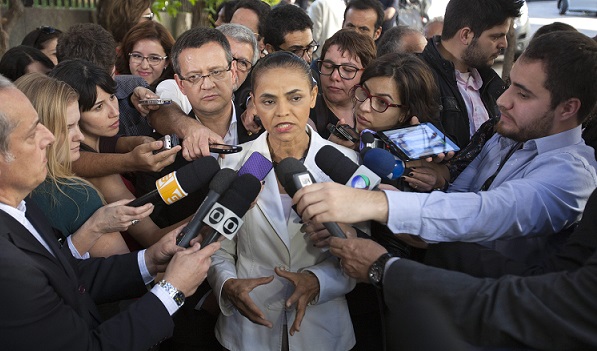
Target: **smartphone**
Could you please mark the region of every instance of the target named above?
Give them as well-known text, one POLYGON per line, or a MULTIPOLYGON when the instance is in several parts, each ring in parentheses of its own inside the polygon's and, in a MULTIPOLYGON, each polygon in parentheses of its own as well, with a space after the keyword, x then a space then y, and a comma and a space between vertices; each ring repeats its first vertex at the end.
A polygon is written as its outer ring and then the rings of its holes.
POLYGON ((327 126, 328 131, 332 134, 344 140, 349 141, 353 143, 358 143, 360 139, 358 132, 347 124, 343 124, 337 126, 331 123, 330 122, 327 126))
POLYGON ((390 151, 404 161, 415 160, 435 155, 452 151, 456 152, 460 150, 458 146, 448 138, 432 124, 428 123, 420 123, 422 124, 395 129, 376 132, 377 134, 389 147, 390 151))
POLYGON ((210 152, 214 153, 223 154, 227 154, 236 153, 242 151, 242 147, 240 146, 234 145, 220 144, 215 143, 215 144, 209 144, 210 152))
POLYGON ((159 140, 163 141, 163 145, 161 149, 153 151, 154 154, 156 154, 166 150, 169 150, 176 146, 180 144, 180 141, 176 134, 172 134, 170 135, 166 135, 159 139, 159 140))
POLYGON ((139 100, 139 103, 142 105, 168 105, 172 103, 172 100, 170 99, 161 99, 157 98, 159 99, 147 99, 139 100))

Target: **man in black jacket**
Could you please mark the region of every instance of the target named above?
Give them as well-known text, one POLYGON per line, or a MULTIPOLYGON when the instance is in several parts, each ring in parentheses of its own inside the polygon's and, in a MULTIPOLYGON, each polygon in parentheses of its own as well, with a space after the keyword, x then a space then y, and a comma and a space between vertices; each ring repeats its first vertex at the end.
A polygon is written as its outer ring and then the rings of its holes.
POLYGON ((219 244, 213 244, 200 251, 197 244, 185 250, 175 245, 175 236, 179 230, 171 232, 153 246, 144 251, 111 257, 106 259, 96 258, 77 260, 70 254, 68 244, 60 247, 48 221, 35 205, 24 202, 25 197, 45 179, 47 171, 46 148, 55 141, 52 133, 40 123, 37 113, 25 95, 0 75, 0 97, 3 102, 0 106, 0 312, 0 350, 145 350, 172 335, 174 325, 171 316, 184 302, 185 296, 192 295, 205 277, 210 264, 210 256, 219 248, 219 244), (127 309, 107 321, 102 322, 95 304, 142 296, 127 309), (157 273, 165 271, 163 279, 147 293, 146 284, 152 281, 157 273))
POLYGON ((496 102, 507 86, 491 67, 496 59, 507 46, 506 36, 512 20, 520 15, 520 9, 523 3, 519 0, 451 0, 447 5, 442 36, 431 38, 421 56, 429 65, 433 71, 440 90, 442 110, 441 119, 445 132, 461 148, 468 144, 470 137, 486 120, 499 114, 496 102))

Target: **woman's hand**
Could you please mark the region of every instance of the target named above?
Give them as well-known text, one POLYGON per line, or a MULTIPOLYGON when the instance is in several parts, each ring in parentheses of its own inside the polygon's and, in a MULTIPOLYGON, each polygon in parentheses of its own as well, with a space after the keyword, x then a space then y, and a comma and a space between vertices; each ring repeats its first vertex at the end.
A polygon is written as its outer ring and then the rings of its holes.
POLYGON ((223 286, 223 292, 226 298, 227 298, 231 301, 241 314, 254 323, 262 325, 272 329, 272 323, 266 319, 263 313, 253 301, 249 295, 250 292, 258 286, 268 284, 273 280, 273 276, 266 277, 245 279, 230 279, 225 282, 223 286))
POLYGON ((181 149, 182 147, 178 145, 170 149, 156 153, 153 152, 160 150, 163 146, 163 141, 159 140, 148 143, 145 143, 137 146, 129 153, 133 167, 133 170, 149 172, 160 172, 161 170, 175 161, 176 155, 181 149))
POLYGON ((105 233, 126 231, 133 222, 132 220, 139 221, 149 216, 152 212, 154 208, 153 204, 149 203, 139 207, 130 207, 125 205, 131 201, 130 199, 116 201, 100 208, 87 220, 91 225, 95 232, 103 234, 105 233))
POLYGON ((300 331, 300 326, 304 317, 308 304, 318 296, 320 287, 318 279, 313 273, 306 271, 299 273, 290 272, 277 267, 276 266, 275 271, 277 275, 286 279, 293 283, 295 290, 288 300, 286 302, 286 308, 290 308, 293 304, 297 303, 296 310, 296 317, 289 331, 291 337, 296 332, 300 331))

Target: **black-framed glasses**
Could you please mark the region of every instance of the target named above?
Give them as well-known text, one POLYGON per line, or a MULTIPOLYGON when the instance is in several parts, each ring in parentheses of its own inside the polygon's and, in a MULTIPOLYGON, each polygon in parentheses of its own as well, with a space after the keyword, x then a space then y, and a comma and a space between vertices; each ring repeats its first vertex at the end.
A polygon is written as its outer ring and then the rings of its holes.
POLYGON ((354 79, 359 71, 364 70, 351 65, 345 64, 334 64, 333 62, 322 60, 317 60, 317 65, 320 75, 331 76, 336 68, 339 74, 342 79, 346 80, 350 80, 354 79))
POLYGON ((295 47, 288 49, 282 49, 278 47, 276 49, 290 52, 300 57, 304 57, 305 53, 306 55, 307 53, 310 58, 317 49, 318 49, 319 45, 314 39, 308 46, 304 47, 295 47))
POLYGON ((245 73, 251 70, 251 69, 253 65, 250 61, 246 60, 247 59, 237 58, 233 57, 233 61, 236 61, 237 63, 237 69, 242 72, 245 73))
POLYGON ((142 15, 141 18, 144 18, 150 21, 153 20, 153 19, 155 15, 153 12, 150 12, 150 13, 142 15))
POLYGON ((362 103, 368 99, 370 99, 370 104, 371 108, 377 112, 382 113, 386 111, 390 107, 402 107, 402 104, 397 104, 389 103, 384 97, 371 95, 369 91, 364 87, 358 84, 353 87, 353 95, 356 100, 362 103))
POLYGON ((169 56, 165 56, 153 55, 145 56, 140 53, 136 52, 133 52, 128 54, 131 62, 137 64, 141 64, 145 59, 147 60, 149 65, 154 66, 158 65, 169 56))
POLYGON ((179 75, 180 80, 184 81, 188 81, 190 83, 194 86, 198 83, 201 83, 204 79, 209 77, 213 81, 220 81, 226 77, 226 72, 230 71, 231 67, 231 61, 226 68, 212 70, 208 74, 204 75, 198 74, 191 74, 186 77, 179 75))
POLYGON ((45 34, 52 34, 56 32, 57 31, 56 28, 49 26, 41 26, 37 28, 39 31, 45 34))

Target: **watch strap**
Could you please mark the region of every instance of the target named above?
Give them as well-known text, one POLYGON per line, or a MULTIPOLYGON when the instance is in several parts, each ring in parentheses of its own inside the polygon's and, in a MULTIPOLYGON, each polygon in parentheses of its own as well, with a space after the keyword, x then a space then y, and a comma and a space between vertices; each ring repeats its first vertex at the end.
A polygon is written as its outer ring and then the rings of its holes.
POLYGON ((369 279, 372 284, 377 288, 381 289, 383 286, 383 277, 385 269, 385 266, 388 260, 393 257, 391 253, 387 252, 382 255, 373 263, 369 269, 369 279))
POLYGON ((185 296, 181 291, 176 288, 170 283, 165 280, 160 280, 157 284, 163 288, 177 304, 179 308, 180 307, 184 304, 185 300, 185 296))

